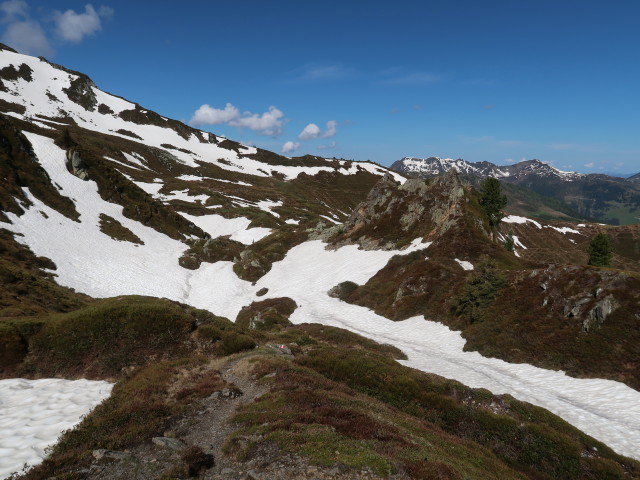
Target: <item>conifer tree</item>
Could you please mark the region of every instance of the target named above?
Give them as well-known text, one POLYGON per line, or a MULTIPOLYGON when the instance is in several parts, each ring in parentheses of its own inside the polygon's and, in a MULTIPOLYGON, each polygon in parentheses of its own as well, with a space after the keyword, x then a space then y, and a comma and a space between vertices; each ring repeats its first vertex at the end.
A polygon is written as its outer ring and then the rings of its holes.
POLYGON ((488 217, 490 227, 495 227, 499 224, 503 217, 501 210, 507 205, 507 197, 502 192, 499 180, 489 177, 484 180, 481 187, 481 196, 480 203, 488 217))
POLYGON ((613 252, 613 246, 611 237, 608 235, 603 233, 599 233, 593 237, 589 245, 588 250, 589 257, 588 264, 595 266, 611 266, 611 259, 613 252))

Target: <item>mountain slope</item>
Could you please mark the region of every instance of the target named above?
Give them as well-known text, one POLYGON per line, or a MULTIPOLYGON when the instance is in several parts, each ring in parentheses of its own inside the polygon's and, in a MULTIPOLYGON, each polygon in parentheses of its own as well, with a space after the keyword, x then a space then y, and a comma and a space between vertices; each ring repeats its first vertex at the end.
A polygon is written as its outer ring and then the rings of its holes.
POLYGON ((523 161, 512 165, 498 166, 488 162, 467 162, 461 159, 456 160, 433 157, 423 159, 406 157, 392 164, 390 168, 404 174, 425 178, 443 173, 452 168, 456 168, 462 175, 478 184, 480 179, 488 177, 498 178, 504 183, 509 183, 528 189, 542 196, 537 202, 545 204, 545 212, 532 210, 532 206, 527 206, 527 195, 512 190, 511 203, 507 206, 515 213, 529 215, 542 213, 556 219, 569 217, 594 220, 611 224, 639 224, 640 192, 636 181, 597 174, 581 174, 574 172, 564 172, 537 160, 523 161), (555 202, 544 201, 544 197, 554 198, 555 202))
MULTIPOLYGON (((132 479, 126 460, 113 467, 89 456, 95 449, 135 449, 132 468, 146 458, 162 466, 146 477, 186 476, 194 465, 178 457, 150 452, 150 438, 174 428, 195 447, 210 449, 200 411, 213 423, 217 412, 228 412, 224 436, 215 439, 218 469, 202 475, 218 478, 230 467, 239 477, 251 466, 273 473, 263 463, 292 462, 288 473, 315 465, 347 478, 361 471, 381 478, 395 472, 402 478, 484 478, 499 470, 507 478, 585 478, 637 476, 638 466, 558 419, 555 414, 626 455, 636 455, 640 429, 630 422, 640 404, 640 393, 623 384, 595 378, 586 381, 527 365, 517 365, 463 351, 463 337, 423 315, 466 329, 467 316, 450 314, 452 296, 460 294, 487 256, 495 257, 511 288, 562 256, 573 262, 583 262, 582 245, 597 226, 580 227, 574 234, 566 224, 540 225, 519 219, 492 233, 473 189, 453 174, 429 181, 409 180, 375 164, 308 157, 288 158, 199 131, 97 89, 85 75, 4 49, 0 53, 2 125, 0 167, 7 182, 2 185, 3 268, 10 282, 2 288, 2 342, 8 347, 2 375, 89 377, 117 381, 112 398, 76 432, 64 438, 53 458, 31 477, 43 478, 70 473, 132 479), (237 380, 247 392, 246 408, 231 408, 210 395, 232 389, 237 380), (512 233, 517 238, 515 253, 508 252, 497 239, 512 233), (480 392, 423 372, 442 374, 475 388, 487 388, 496 395, 480 392), (67 156, 78 151, 87 181, 67 156), (520 402, 531 402, 550 410, 553 414, 520 402), (246 457, 233 460, 233 451, 245 452, 246 457), (201 427, 202 438, 188 436, 201 427), (463 449, 452 458, 449 449, 463 449)), ((572 329, 611 294, 629 321, 637 289, 634 275, 596 270, 579 288, 604 288, 586 302, 576 295, 572 329)), ((635 386, 637 369, 616 377, 612 370, 628 358, 636 329, 621 343, 614 312, 604 322, 587 323, 587 331, 610 332, 619 355, 604 367, 574 371, 579 375, 613 377, 635 386)), ((637 231, 630 227, 615 238, 626 250, 614 256, 616 268, 637 268, 637 231)), ((514 293, 484 307, 482 314, 522 299, 522 290, 514 287, 514 293)), ((562 277, 547 295, 557 311, 566 292, 562 277)), ((496 357, 510 355, 480 334, 474 337, 477 349, 497 348, 496 357)), ((521 359, 541 364, 524 344, 521 359)), ((190 452, 204 462, 212 451, 190 452)), ((514 319, 506 315, 506 332, 514 319)))

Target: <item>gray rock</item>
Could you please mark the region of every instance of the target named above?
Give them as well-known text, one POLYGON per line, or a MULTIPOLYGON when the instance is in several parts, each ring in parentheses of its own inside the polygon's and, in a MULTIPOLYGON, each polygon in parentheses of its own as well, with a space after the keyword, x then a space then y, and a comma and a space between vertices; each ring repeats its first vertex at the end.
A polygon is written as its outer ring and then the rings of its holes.
POLYGON ((123 460, 129 457, 130 454, 123 452, 104 449, 97 449, 92 452, 93 457, 97 460, 108 459, 119 460, 123 460))
POLYGON ((152 437, 152 443, 158 446, 170 449, 176 451, 183 450, 186 446, 183 442, 179 440, 174 438, 164 437, 152 437))
POLYGON ((287 345, 283 344, 269 344, 268 346, 273 349, 284 355, 288 355, 291 356, 293 355, 290 349, 287 345))
POLYGON ((582 328, 584 332, 588 332, 601 325, 606 319, 618 306, 613 295, 608 295, 597 303, 587 314, 587 317, 583 320, 582 328))
POLYGON ((208 398, 227 398, 234 399, 239 397, 243 395, 243 393, 240 389, 236 387, 226 388, 221 391, 215 392, 208 398))
POLYGON ((573 303, 568 303, 570 304, 565 305, 564 313, 566 317, 570 318, 578 316, 581 312, 583 305, 588 303, 593 299, 589 298, 582 298, 573 303))

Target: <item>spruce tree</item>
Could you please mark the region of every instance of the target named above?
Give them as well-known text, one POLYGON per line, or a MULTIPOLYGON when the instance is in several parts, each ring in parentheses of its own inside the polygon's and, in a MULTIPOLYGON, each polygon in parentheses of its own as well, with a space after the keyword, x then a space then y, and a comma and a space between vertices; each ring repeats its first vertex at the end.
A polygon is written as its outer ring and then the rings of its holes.
POLYGON ((611 237, 603 233, 599 233, 593 237, 589 245, 588 250, 589 257, 588 264, 595 266, 611 266, 611 259, 613 252, 613 246, 611 237))
POLYGON ((501 210, 507 205, 507 197, 502 192, 499 180, 489 177, 484 180, 481 187, 481 193, 480 204, 485 212, 489 220, 489 224, 492 228, 498 225, 503 217, 501 210))

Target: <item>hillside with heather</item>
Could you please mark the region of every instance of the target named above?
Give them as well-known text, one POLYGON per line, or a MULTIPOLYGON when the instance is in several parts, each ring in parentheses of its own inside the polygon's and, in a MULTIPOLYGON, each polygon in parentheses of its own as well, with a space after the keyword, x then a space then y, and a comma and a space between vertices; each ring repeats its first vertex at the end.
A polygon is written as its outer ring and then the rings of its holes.
POLYGON ((496 225, 486 210, 482 185, 468 183, 464 167, 426 179, 410 178, 376 164, 311 156, 287 157, 196 129, 99 89, 88 76, 2 46, 0 53, 0 345, 0 401, 19 417, 0 416, 0 451, 6 452, 0 466, 5 477, 25 464, 37 465, 14 478, 37 479, 297 478, 556 479, 640 478, 637 447, 640 442, 640 337, 640 227, 530 218, 506 206, 496 225), (39 388, 38 381, 67 392, 28 409, 10 395, 39 388), (612 256, 607 266, 589 265, 589 244, 600 232, 611 238, 612 256), (83 420, 61 422, 68 403, 92 403, 83 420), (103 397, 79 398, 92 387, 65 381, 95 381, 103 397))

